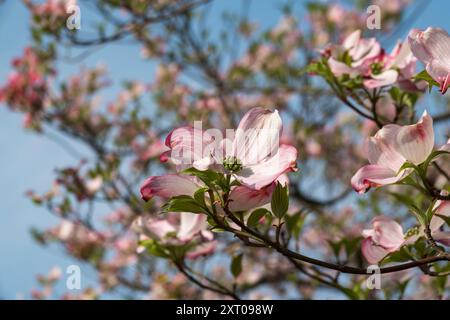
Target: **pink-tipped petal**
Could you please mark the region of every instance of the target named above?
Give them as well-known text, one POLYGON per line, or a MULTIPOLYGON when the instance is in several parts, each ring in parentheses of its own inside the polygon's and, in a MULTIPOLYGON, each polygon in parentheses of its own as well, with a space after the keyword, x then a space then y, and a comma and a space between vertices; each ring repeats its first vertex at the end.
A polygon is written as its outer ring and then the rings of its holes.
POLYGON ((352 75, 357 74, 357 71, 346 64, 335 59, 331 57, 328 61, 328 66, 329 64, 330 69, 334 75, 334 76, 339 77, 343 75, 352 75))
POLYGON ((253 189, 243 185, 235 187, 231 192, 229 197, 230 201, 229 207, 231 211, 235 212, 240 211, 245 211, 263 206, 271 201, 272 193, 275 187, 274 182, 272 184, 259 190, 253 189))
POLYGON ((200 186, 193 177, 184 175, 171 174, 167 174, 162 176, 153 176, 145 180, 141 187, 140 191, 142 199, 146 201, 150 200, 154 196, 158 196, 164 198, 170 198, 176 196, 184 195, 188 195, 192 196, 197 190, 200 186))
POLYGON ((291 171, 296 171, 297 148, 289 145, 281 145, 275 155, 260 162, 246 167, 236 174, 237 179, 243 184, 251 188, 258 190, 273 183, 281 174, 291 171))
POLYGON ((381 51, 381 46, 379 42, 374 38, 368 39, 360 39, 354 47, 349 50, 349 53, 353 60, 352 65, 354 67, 358 67, 363 65, 367 61, 376 57, 380 55, 381 51))
POLYGON ((391 68, 394 67, 401 69, 408 68, 411 64, 412 60, 414 60, 414 67, 416 59, 414 58, 407 40, 403 42, 398 44, 392 55, 394 59, 391 65, 391 68))
POLYGON ((378 264, 389 252, 380 246, 374 244, 371 238, 367 238, 362 241, 362 253, 366 260, 371 264, 378 264))
POLYGON ((358 170, 352 178, 351 183, 353 189, 359 193, 365 193, 370 187, 374 187, 386 185, 394 183, 402 179, 404 177, 401 173, 396 177, 396 172, 388 168, 382 166, 376 165, 366 165, 358 170))
POLYGON ((433 121, 426 111, 425 111, 421 118, 417 124, 402 127, 398 132, 395 142, 398 152, 403 155, 405 159, 415 164, 419 164, 425 161, 432 152, 434 145, 434 138, 433 121))
POLYGON ((416 30, 411 30, 409 37, 409 41, 413 54, 426 65, 426 69, 432 78, 440 84, 440 91, 444 94, 447 90, 450 84, 450 35, 445 31, 438 28, 428 28, 424 31, 416 30))
POLYGON ((384 216, 377 216, 372 221, 374 233, 372 237, 371 237, 373 242, 381 246, 389 252, 393 252, 398 250, 404 243, 404 236, 402 226, 394 220, 388 217, 384 216))
POLYGON ((394 70, 388 70, 376 75, 372 75, 370 79, 364 81, 364 86, 367 88, 371 89, 378 88, 384 86, 388 86, 393 84, 397 81, 398 77, 398 72, 394 70))
POLYGON ((346 37, 342 44, 343 47, 347 50, 348 50, 356 46, 360 40, 361 38, 361 30, 356 30, 346 37))
POLYGON ((412 32, 412 42, 415 48, 411 47, 411 49, 418 59, 419 59, 425 63, 429 63, 433 59, 442 59, 446 60, 450 58, 450 37, 448 33, 444 30, 439 28, 427 28, 424 32, 416 31, 412 32), (419 46, 419 50, 415 53, 416 46, 419 46))
POLYGON ((189 241, 195 236, 200 233, 207 228, 207 217, 202 214, 197 214, 184 212, 180 214, 180 225, 179 230, 177 236, 182 241, 189 241))
POLYGON ((188 126, 173 129, 167 137, 165 143, 171 150, 165 156, 172 161, 177 167, 177 170, 181 170, 192 167, 196 167, 203 170, 212 162, 211 155, 207 147, 214 143, 214 139, 207 133, 202 131, 201 129, 188 126))
POLYGON ((281 134, 282 122, 277 110, 272 111, 268 109, 256 107, 258 108, 253 108, 246 113, 240 122, 235 134, 234 140, 232 146, 232 155, 237 157, 244 165, 251 165, 259 162, 266 158, 278 148, 281 134))
POLYGON ((420 30, 416 29, 412 29, 409 34, 408 36, 408 40, 411 50, 416 57, 424 63, 426 64, 430 62, 433 58, 433 54, 429 51, 424 42, 424 32, 420 30))
POLYGON ((171 233, 175 233, 176 231, 175 227, 166 220, 154 220, 156 221, 151 221, 146 224, 145 226, 145 230, 149 233, 150 233, 151 237, 156 239, 159 240, 163 240, 166 236, 167 234, 171 233))
POLYGON ((441 93, 444 94, 447 90, 450 84, 450 61, 448 61, 440 59, 433 59, 431 62, 426 65, 426 69, 429 74, 435 81, 439 83, 441 93))
POLYGON ((401 126, 393 124, 385 126, 376 133, 374 137, 368 139, 367 142, 368 159, 371 164, 375 164, 387 168, 389 168, 395 172, 397 172, 405 162, 406 160, 398 151, 395 144, 393 142, 395 141, 401 126))

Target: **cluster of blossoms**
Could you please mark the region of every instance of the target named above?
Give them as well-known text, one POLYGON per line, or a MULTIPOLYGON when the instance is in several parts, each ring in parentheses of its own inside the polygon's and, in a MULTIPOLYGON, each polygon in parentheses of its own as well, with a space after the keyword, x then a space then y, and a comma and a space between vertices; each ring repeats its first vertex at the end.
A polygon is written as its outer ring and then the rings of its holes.
MULTIPOLYGON (((88 147, 90 161, 57 171, 57 178, 51 190, 41 196, 29 191, 29 197, 61 219, 58 225, 44 232, 32 231, 41 244, 60 243, 68 254, 96 269, 99 287, 61 296, 66 299, 93 299, 117 289, 150 299, 247 297, 259 299, 271 296, 291 296, 293 284, 301 297, 314 298, 318 289, 332 287, 351 299, 379 296, 360 287, 364 276, 338 277, 351 267, 354 273, 366 273, 359 248, 369 264, 380 264, 437 259, 420 265, 421 269, 439 274, 446 246, 450 241, 444 225, 449 214, 448 159, 449 144, 435 147, 433 120, 426 112, 415 125, 416 104, 427 83, 445 93, 449 85, 449 36, 441 29, 414 30, 391 51, 385 51, 372 33, 363 34, 369 14, 347 3, 308 3, 306 25, 287 8, 276 26, 263 30, 245 17, 236 21, 234 37, 210 37, 210 29, 192 23, 198 15, 189 12, 203 1, 99 1, 91 8, 102 16, 102 23, 83 23, 83 30, 71 31, 65 28, 68 7, 77 2, 56 0, 38 1, 24 0, 31 12, 34 47, 13 63, 15 71, 0 91, 0 100, 25 115, 25 125, 45 134, 50 127, 88 147), (85 47, 106 44, 130 36, 141 46, 143 58, 155 63, 156 71, 152 82, 130 81, 104 109, 97 93, 111 83, 104 68, 82 69, 80 73, 57 84, 53 61, 62 41, 85 47), (377 191, 358 201, 358 209, 344 201, 354 188, 360 194, 377 187, 377 191), (383 216, 379 213, 398 212, 398 203, 407 206, 414 215, 383 216), (369 229, 363 231, 362 211, 377 215, 369 229), (360 136, 370 137, 365 145, 369 164, 361 168, 361 159, 367 158, 360 146, 360 136), (107 203, 114 209, 103 221, 97 218, 107 203), (153 97, 154 109, 141 100, 147 93, 153 97), (238 122, 237 114, 245 114, 236 131, 226 130, 238 122), (302 175, 286 174, 296 170, 296 160, 301 161, 302 175), (326 79, 329 88, 314 80, 311 73, 326 79), (416 75, 417 60, 424 62, 426 70, 416 75), (195 124, 172 130, 174 122, 195 124), (222 130, 203 129, 193 122, 201 118, 203 126, 222 130), (340 109, 340 104, 353 108, 354 115, 340 109), (149 175, 140 188, 141 201, 135 185, 149 175), (310 61, 319 47, 321 55, 318 61, 310 61), (253 106, 275 106, 279 109, 274 111, 253 106), (387 195, 397 195, 400 200, 388 201, 387 195), (313 250, 315 259, 305 256, 313 250), (91 32, 89 25, 101 26, 91 32), (413 217, 420 223, 413 227, 413 217)), ((410 0, 372 0, 382 9, 383 33, 392 30, 410 0)), ((55 269, 38 280, 44 290, 34 290, 31 296, 37 299, 51 298, 61 271, 55 269)), ((400 272, 386 278, 386 288, 403 289, 412 273, 400 272)), ((431 279, 416 278, 422 288, 434 286, 431 279)), ((422 296, 444 296, 443 291, 431 295, 425 290, 422 296)), ((365 9, 370 1, 359 2, 365 9)))
MULTIPOLYGON (((385 126, 372 137, 367 140, 367 153, 370 164, 363 167, 356 172, 351 181, 354 189, 360 193, 364 193, 370 188, 405 182, 411 174, 420 172, 420 167, 424 162, 437 161, 440 157, 433 153, 434 145, 433 119, 425 112, 417 124, 405 126, 391 124, 385 126)), ((398 251, 402 246, 413 243, 419 238, 426 235, 423 224, 415 232, 413 230, 404 235, 401 226, 389 217, 379 216, 373 219, 373 229, 364 231, 363 254, 370 263, 378 263, 389 253, 398 251)), ((436 240, 446 245, 450 245, 450 233, 439 231, 446 221, 435 215, 450 216, 450 201, 443 201, 439 200, 432 209, 433 215, 429 223, 430 236, 436 240)), ((438 150, 437 154, 449 152, 450 148, 450 140, 438 150)))
POLYGON ((334 76, 339 78, 344 76, 361 84, 368 89, 373 89, 397 84, 402 89, 410 91, 416 91, 422 89, 420 85, 413 82, 412 77, 414 76, 416 67, 416 59, 413 55, 407 42, 399 43, 395 47, 390 54, 386 53, 376 38, 372 38, 366 39, 361 37, 361 31, 357 30, 350 34, 340 45, 332 45, 326 48, 322 54, 326 58, 330 69, 334 76))
POLYGON ((29 9, 32 16, 32 20, 35 25, 40 27, 38 28, 46 33, 60 33, 66 25, 66 21, 71 14, 73 9, 77 4, 77 0, 48 0, 44 2, 40 3, 33 2, 30 0, 25 0, 24 3, 29 9))
MULTIPOLYGON (((169 200, 168 208, 176 208, 178 213, 171 212, 165 220, 152 220, 148 223, 139 222, 144 241, 148 237, 170 245, 181 244, 200 236, 201 241, 212 241, 212 236, 204 236, 209 222, 200 206, 195 213, 195 205, 187 206, 192 213, 182 211, 182 205, 170 205, 170 199, 182 197, 197 199, 199 190, 204 193, 211 188, 199 172, 211 172, 228 177, 228 184, 221 188, 228 191, 223 215, 227 214, 226 210, 241 212, 263 207, 270 202, 277 184, 287 185, 288 181, 284 173, 294 170, 297 152, 294 147, 287 145, 278 146, 281 127, 281 120, 277 112, 261 108, 255 108, 247 112, 241 121, 235 135, 231 138, 223 139, 221 133, 207 131, 194 127, 183 127, 173 130, 166 139, 167 150, 162 157, 163 161, 171 160, 179 173, 148 177, 141 188, 142 198, 147 201, 156 196, 169 200)), ((437 65, 430 52, 410 39, 423 40, 424 36, 413 36, 419 31, 412 31, 409 42, 399 43, 390 54, 386 54, 375 38, 363 39, 360 31, 355 31, 346 38, 341 45, 332 45, 322 52, 333 75, 341 81, 356 80, 367 89, 372 90, 395 85, 403 90, 412 92, 422 90, 424 82, 414 80, 417 50, 423 54, 427 52, 427 69, 432 72, 430 65, 437 65)), ((433 119, 425 112, 417 124, 404 126, 393 124, 386 125, 367 141, 367 151, 370 164, 360 169, 351 180, 353 188, 361 194, 370 188, 404 182, 414 172, 420 175, 424 162, 426 167, 435 160, 433 119)), ((380 216, 373 219, 374 229, 364 231, 363 253, 369 263, 378 263, 390 253, 398 251, 402 246, 413 243, 421 237, 429 236, 444 244, 449 244, 448 233, 440 231, 445 221, 434 214, 428 226, 422 225, 404 235, 401 226, 389 218, 380 216)), ((439 201, 431 211, 437 215, 449 216, 448 201, 439 201)), ((214 203, 211 194, 206 194, 216 211, 224 210, 222 204, 214 203)), ((445 153, 450 147, 447 143, 439 150, 445 153)), ((438 76, 445 86, 445 78, 438 76)), ((381 100, 376 105, 387 104, 381 100)))
MULTIPOLYGON (((194 197, 199 190, 203 190, 207 187, 206 182, 201 180, 201 172, 206 172, 211 169, 222 175, 228 175, 228 184, 223 187, 229 189, 229 209, 233 211, 245 211, 264 206, 270 202, 277 183, 285 185, 288 183, 285 173, 296 170, 297 150, 292 146, 283 144, 278 147, 282 124, 281 119, 278 112, 262 108, 254 108, 246 113, 240 123, 232 139, 220 139, 221 132, 204 131, 194 127, 183 127, 175 129, 169 134, 166 140, 166 145, 169 149, 162 158, 174 162, 179 173, 160 176, 152 176, 145 181, 141 188, 142 198, 147 201, 157 196, 167 200, 176 197, 194 197), (199 172, 198 177, 189 174, 190 167, 199 172)), ((207 231, 208 223, 200 208, 198 212, 191 213, 187 212, 172 213, 164 220, 151 219, 147 221, 139 220, 140 231, 143 235, 160 241, 167 238, 168 244, 185 243, 200 235, 199 240, 205 242, 212 241, 212 234, 207 231)), ((200 253, 206 253, 215 247, 211 245, 200 247, 200 253)), ((190 255, 198 256, 198 248, 190 255)))
POLYGON ((47 78, 47 74, 52 74, 53 70, 46 66, 45 59, 40 52, 29 47, 25 49, 22 57, 14 59, 12 63, 15 71, 9 75, 7 82, 4 86, 0 87, 0 102, 4 102, 12 108, 25 112, 24 122, 24 126, 28 127, 32 126, 36 119, 41 113, 43 108, 48 106, 47 90, 49 86, 47 78))

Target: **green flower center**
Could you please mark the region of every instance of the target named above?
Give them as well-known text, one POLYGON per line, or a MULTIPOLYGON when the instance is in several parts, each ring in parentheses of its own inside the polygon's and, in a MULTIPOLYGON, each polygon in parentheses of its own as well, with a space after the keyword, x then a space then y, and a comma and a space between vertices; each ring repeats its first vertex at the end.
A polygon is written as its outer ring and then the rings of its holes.
POLYGON ((405 235, 405 239, 409 239, 411 237, 419 234, 419 228, 420 227, 417 226, 413 227, 407 231, 405 235))
POLYGON ((377 75, 381 74, 381 73, 383 69, 383 65, 379 62, 375 62, 377 63, 372 63, 370 66, 372 73, 372 74, 377 75))
POLYGON ((223 161, 223 165, 225 169, 231 172, 235 173, 240 171, 243 167, 242 162, 234 156, 228 156, 230 157, 226 157, 223 161))

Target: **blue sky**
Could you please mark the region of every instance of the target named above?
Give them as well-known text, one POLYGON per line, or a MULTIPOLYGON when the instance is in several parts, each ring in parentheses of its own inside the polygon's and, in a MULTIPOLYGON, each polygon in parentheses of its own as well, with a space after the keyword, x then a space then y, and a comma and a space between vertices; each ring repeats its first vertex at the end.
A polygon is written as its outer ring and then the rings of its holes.
MULTIPOLYGON (((30 289, 36 285, 35 277, 36 273, 46 273, 53 265, 60 265, 63 269, 74 262, 58 250, 43 248, 33 242, 28 231, 32 227, 42 227, 51 225, 56 221, 46 210, 33 205, 23 194, 30 189, 45 191, 52 184, 54 168, 74 164, 75 160, 55 143, 37 135, 28 133, 22 129, 22 116, 11 112, 0 104, 0 171, 1 175, 0 194, 0 298, 14 299, 20 293, 28 295, 30 289)), ((20 54, 29 41, 27 13, 20 1, 6 1, 0 8, 0 84, 4 82, 11 69, 9 64, 11 59, 20 54)), ((154 70, 150 64, 142 62, 139 58, 139 48, 125 45, 114 45, 98 51, 82 63, 86 65, 103 63, 107 66, 112 78, 118 80, 131 79, 152 80, 154 70)), ((447 14, 450 10, 450 1, 432 0, 420 17, 414 23, 413 27, 424 28, 431 25, 450 30, 450 22, 447 14)), ((281 1, 260 0, 251 2, 250 15, 262 26, 274 24, 279 19, 274 10, 281 1)), ((241 8, 241 1, 218 0, 212 13, 211 21, 217 21, 218 13, 225 8, 236 9, 241 8)), ((60 70, 63 76, 76 72, 80 66, 62 62, 60 70)), ((108 95, 103 97, 104 101, 114 99, 114 90, 110 90, 108 95)), ((81 269, 90 280, 93 275, 90 270, 81 269)), ((82 18, 85 12, 81 3, 82 18)), ((296 4, 297 13, 301 6, 296 4)), ((405 33, 398 36, 403 38, 405 33)), ((81 284, 87 284, 89 280, 81 284)))

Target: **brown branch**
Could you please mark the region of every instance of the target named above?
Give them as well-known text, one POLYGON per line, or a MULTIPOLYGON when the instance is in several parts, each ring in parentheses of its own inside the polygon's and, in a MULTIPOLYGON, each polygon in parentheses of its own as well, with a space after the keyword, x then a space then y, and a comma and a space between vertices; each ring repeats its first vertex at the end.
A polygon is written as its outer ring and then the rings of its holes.
MULTIPOLYGON (((267 236, 261 234, 255 230, 248 227, 233 215, 226 205, 224 210, 228 217, 244 231, 259 239, 268 245, 268 247, 274 249, 286 257, 305 262, 314 265, 338 271, 349 274, 367 274, 367 270, 363 268, 353 267, 344 265, 340 265, 332 263, 309 257, 293 251, 273 241, 267 236)), ((381 268, 380 273, 384 274, 396 272, 421 266, 440 261, 450 261, 450 255, 446 254, 429 257, 414 261, 393 266, 381 268)))
POLYGON ((211 287, 211 286, 205 284, 201 281, 196 278, 188 272, 182 263, 175 263, 176 266, 179 271, 184 275, 192 282, 201 288, 204 289, 217 293, 228 296, 236 300, 240 300, 240 298, 237 294, 226 288, 222 286, 220 286, 220 288, 211 287))

